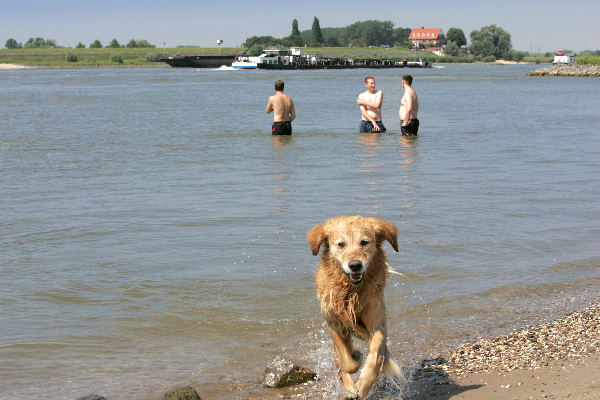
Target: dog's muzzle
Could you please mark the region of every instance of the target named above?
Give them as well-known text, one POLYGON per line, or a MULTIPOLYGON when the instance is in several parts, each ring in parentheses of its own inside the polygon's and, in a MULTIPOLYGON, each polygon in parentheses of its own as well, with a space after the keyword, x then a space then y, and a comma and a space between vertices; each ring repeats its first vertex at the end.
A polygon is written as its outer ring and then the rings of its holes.
POLYGON ((358 285, 362 283, 364 273, 363 270, 363 265, 361 261, 357 260, 353 260, 348 263, 348 267, 351 272, 347 274, 351 284, 354 285, 358 285))

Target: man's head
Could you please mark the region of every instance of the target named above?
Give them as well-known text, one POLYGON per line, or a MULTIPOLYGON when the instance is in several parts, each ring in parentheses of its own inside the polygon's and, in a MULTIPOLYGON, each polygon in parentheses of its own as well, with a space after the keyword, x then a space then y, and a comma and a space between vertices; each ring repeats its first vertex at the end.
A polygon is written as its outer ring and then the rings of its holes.
POLYGON ((277 80, 274 86, 276 91, 283 91, 284 89, 284 82, 281 80, 277 80))
POLYGON ((405 83, 406 84, 409 86, 413 85, 412 84, 413 79, 411 75, 403 75, 402 80, 403 87, 405 83))
POLYGON ((372 76, 367 76, 365 79, 365 85, 369 91, 373 91, 375 88, 375 78, 372 76))

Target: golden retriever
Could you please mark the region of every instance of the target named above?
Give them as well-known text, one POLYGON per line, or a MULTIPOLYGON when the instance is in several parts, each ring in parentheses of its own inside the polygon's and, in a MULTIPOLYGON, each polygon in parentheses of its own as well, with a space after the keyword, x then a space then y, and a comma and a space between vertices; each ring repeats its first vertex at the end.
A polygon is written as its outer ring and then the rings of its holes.
POLYGON ((386 343, 386 317, 383 292, 387 275, 390 270, 383 248, 383 241, 387 240, 397 253, 397 228, 390 222, 380 219, 357 216, 345 216, 330 219, 313 227, 306 235, 313 254, 316 256, 323 247, 315 278, 321 311, 334 344, 334 359, 342 384, 347 391, 345 395, 347 399, 365 399, 376 380, 382 372, 391 377, 400 377, 400 369, 390 357, 386 343), (368 342, 369 352, 356 385, 351 375, 360 369, 359 353, 354 350, 352 342, 353 335, 368 342))

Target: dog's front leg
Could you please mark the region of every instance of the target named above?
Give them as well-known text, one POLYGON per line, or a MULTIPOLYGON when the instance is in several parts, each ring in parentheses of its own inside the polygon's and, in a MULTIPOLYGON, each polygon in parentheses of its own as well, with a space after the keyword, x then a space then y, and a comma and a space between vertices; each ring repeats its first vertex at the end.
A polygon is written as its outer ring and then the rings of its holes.
POLYGON ((334 345, 334 359, 338 372, 340 380, 342 384, 347 392, 346 398, 357 398, 358 392, 351 375, 352 374, 359 370, 360 364, 352 358, 352 346, 350 334, 345 331, 341 332, 333 327, 328 325, 328 330, 333 341, 334 345))
POLYGON ((369 353, 357 383, 359 395, 361 399, 366 399, 367 395, 377 378, 379 377, 384 360, 386 349, 386 334, 385 329, 379 328, 371 335, 369 342, 369 353))

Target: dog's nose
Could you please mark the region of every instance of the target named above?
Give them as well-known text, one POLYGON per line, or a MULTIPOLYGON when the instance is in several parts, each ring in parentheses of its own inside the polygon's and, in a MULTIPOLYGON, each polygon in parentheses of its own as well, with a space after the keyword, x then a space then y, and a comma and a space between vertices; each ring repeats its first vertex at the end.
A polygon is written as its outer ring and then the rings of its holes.
POLYGON ((360 272, 362 268, 362 262, 359 260, 351 260, 348 264, 349 269, 353 272, 360 272))

